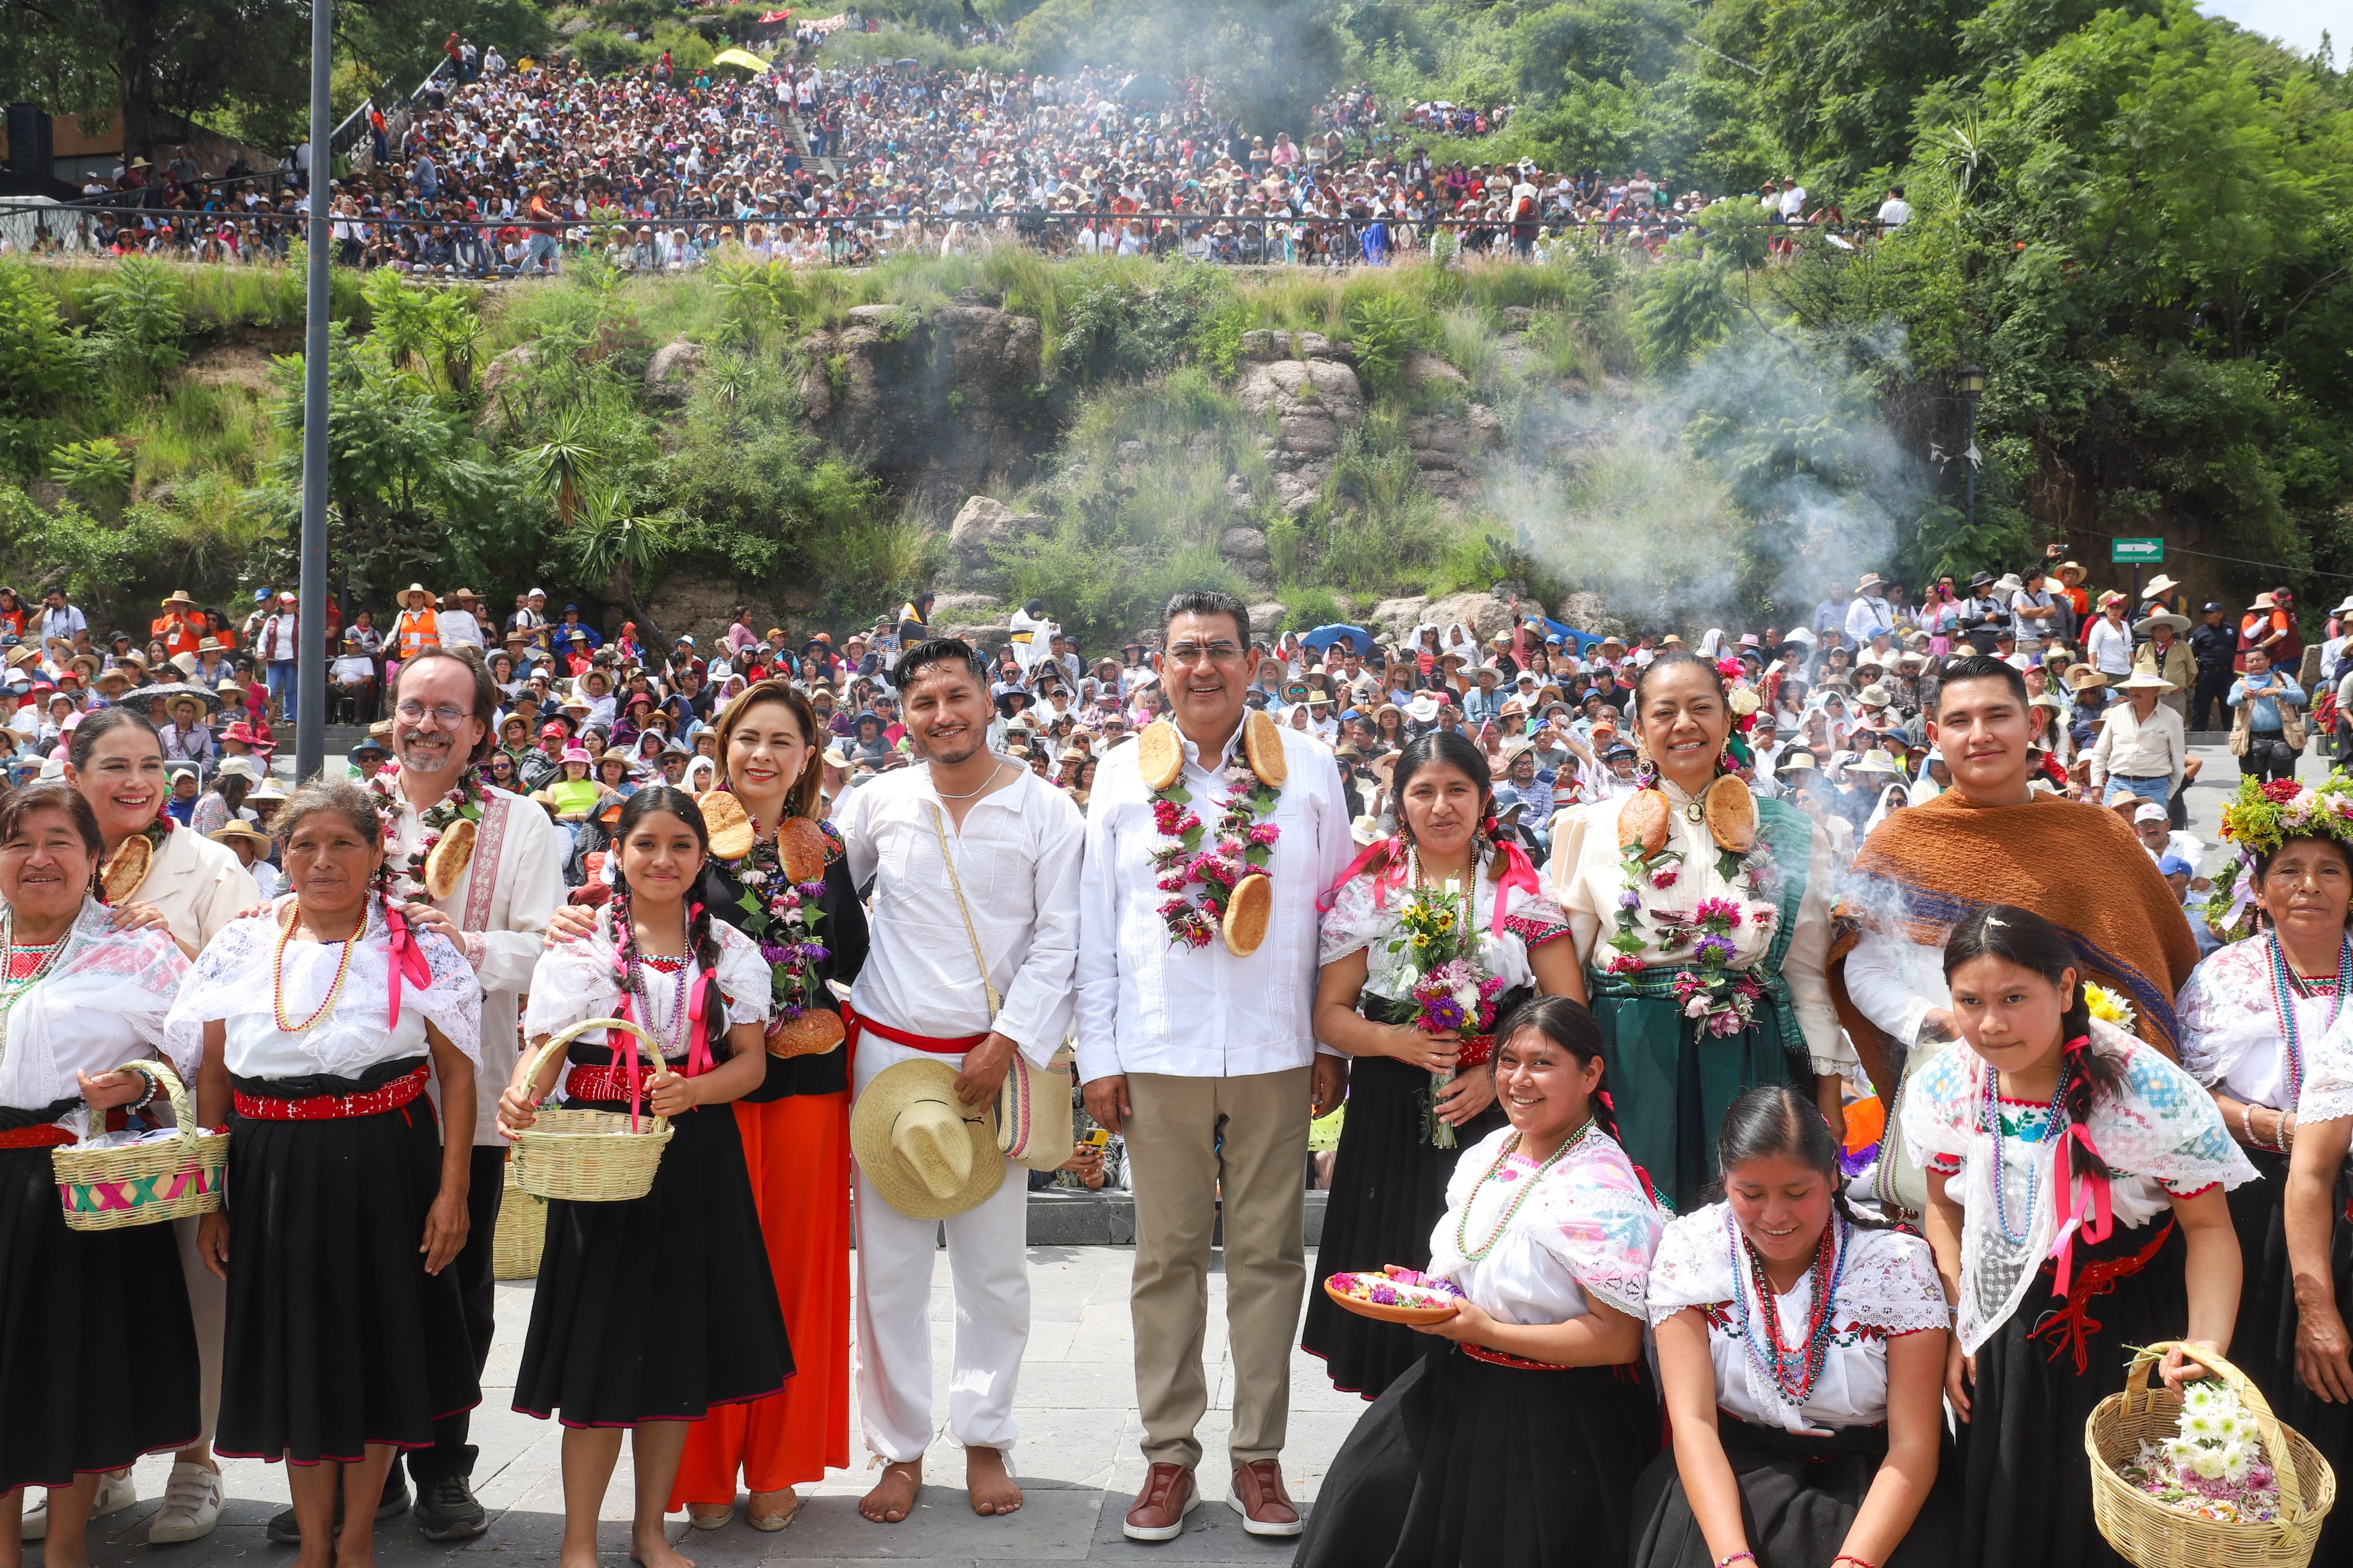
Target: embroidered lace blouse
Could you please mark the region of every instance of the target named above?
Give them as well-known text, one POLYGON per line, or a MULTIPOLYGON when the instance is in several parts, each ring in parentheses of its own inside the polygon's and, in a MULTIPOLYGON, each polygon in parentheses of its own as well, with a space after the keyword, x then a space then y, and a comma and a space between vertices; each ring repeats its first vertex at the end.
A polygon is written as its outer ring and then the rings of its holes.
POLYGON ((1620 1145, 1596 1128, 1521 1201, 1502 1234, 1477 1261, 1465 1256, 1504 1223, 1505 1212, 1536 1175, 1538 1164, 1515 1153, 1496 1157, 1515 1131, 1506 1126, 1461 1152, 1448 1185, 1446 1212, 1431 1234, 1429 1274, 1448 1279, 1500 1321, 1520 1324, 1558 1323, 1589 1314, 1588 1296, 1638 1319, 1644 1316, 1648 1269, 1663 1219, 1620 1145))
MULTIPOLYGON (((166 1021, 166 1047, 178 1071, 191 1079, 202 1058, 203 1025, 217 1020, 225 1023, 225 1062, 231 1075, 248 1078, 356 1077, 373 1065, 428 1054, 425 1023, 428 1019, 479 1068, 481 989, 475 969, 456 947, 435 932, 412 929, 409 934, 429 967, 429 984, 403 980, 397 1025, 390 1017, 389 989, 392 962, 388 930, 380 899, 370 897, 365 927, 327 1016, 310 1028, 287 1033, 277 1026, 273 967, 281 932, 276 911, 238 919, 223 927, 202 952, 166 1021)), ((346 944, 291 941, 283 950, 283 1006, 288 1018, 307 1019, 327 1004, 346 944)))
MULTIPOLYGON (((2183 1068, 2202 1084, 2247 1103, 2282 1110, 2300 1110, 2289 1100, 2284 1036, 2274 1000, 2268 936, 2259 936, 2226 945, 2202 960, 2192 972, 2177 1000, 2183 1068)), ((2317 995, 2290 997, 2301 1047, 2308 1055, 2337 1021, 2337 1005, 2333 985, 2324 981, 2317 995)))
MULTIPOLYGON (((2052 1186, 2055 1127, 2048 1106, 2000 1100, 2000 1170, 1985 1101, 1987 1064, 1965 1045, 1953 1045, 1918 1070, 1904 1098, 1902 1131, 1918 1165, 1943 1173, 1965 1214, 1958 1327, 1963 1351, 1973 1353, 2019 1309, 2062 1237, 2052 1186), (2027 1237, 2014 1242, 2001 1226, 2003 1218, 2027 1237)), ((2133 1037, 2095 1018, 2091 1024, 2092 1048, 2119 1064, 2124 1078, 2116 1095, 2096 1095, 2088 1128, 2114 1177, 2110 1184, 2114 1222, 2122 1228, 2143 1227, 2168 1208, 2171 1198, 2253 1181, 2257 1173, 2228 1134, 2211 1098, 2191 1075, 2133 1037)), ((2076 1189, 2068 1230, 2075 1229, 2091 1199, 2073 1177, 2076 1189)))
POLYGON ((111 910, 90 899, 65 937, 64 949, 47 975, 18 997, 7 1013, 0 1040, 0 1106, 37 1111, 79 1094, 77 1072, 100 1074, 130 1061, 161 1057, 164 1021, 190 966, 164 931, 107 931, 111 910))
MULTIPOLYGON (((1752 1312, 1758 1310, 1744 1248, 1736 1248, 1726 1204, 1719 1203, 1679 1217, 1668 1224, 1652 1261, 1649 1299, 1650 1321, 1654 1326, 1687 1308, 1698 1308, 1706 1319, 1719 1405, 1752 1424, 1795 1432, 1815 1432, 1883 1424, 1887 1415, 1886 1344, 1894 1337, 1948 1326, 1948 1313, 1928 1243, 1917 1237, 1893 1230, 1850 1228, 1833 1296, 1832 1333, 1822 1367, 1798 1405, 1751 1354, 1739 1321, 1740 1303, 1752 1312), (1736 1295, 1736 1268, 1743 1270, 1736 1295)), ((1781 1345, 1805 1344, 1814 1303, 1810 1269, 1789 1292, 1773 1299, 1781 1345)), ((1769 1342, 1759 1322, 1747 1331, 1760 1346, 1769 1342)))
MULTIPOLYGON (((1776 936, 1774 903, 1752 896, 1745 877, 1724 878, 1717 869, 1718 850, 1704 822, 1691 821, 1692 797, 1663 777, 1659 784, 1671 804, 1668 848, 1682 852, 1669 888, 1642 888, 1637 931, 1645 944, 1639 956, 1646 967, 1681 968, 1688 962, 1688 942, 1672 952, 1660 948, 1652 910, 1687 914, 1704 900, 1730 898, 1739 901, 1746 917, 1728 935, 1736 949, 1729 967, 1752 970, 1762 961, 1776 936)), ((1613 798, 1573 808, 1557 819, 1547 876, 1555 898, 1567 915, 1581 962, 1597 968, 1616 952, 1605 944, 1616 932, 1620 894, 1627 889, 1618 841, 1618 815, 1624 802, 1613 798)), ((1781 874, 1807 878, 1780 969, 1817 1074, 1841 1074, 1857 1059, 1837 1020, 1824 972, 1831 938, 1830 900, 1837 876, 1829 839, 1818 824, 1809 824, 1809 853, 1804 867, 1781 866, 1781 874)))
MULTIPOLYGON (((617 1016, 622 995, 619 952, 613 934, 611 905, 599 910, 594 932, 544 952, 533 978, 522 1028, 527 1039, 535 1039, 587 1018, 617 1016)), ((691 998, 701 980, 702 965, 690 955, 681 960, 641 960, 640 997, 633 997, 629 1016, 662 1042, 665 1059, 681 1060, 689 1055, 688 1033, 677 1015, 681 996, 691 998)), ((710 929, 718 951, 717 978, 730 1024, 765 1023, 770 1015, 772 986, 768 967, 754 942, 733 925, 714 919, 710 929)), ((608 1031, 597 1028, 579 1037, 586 1044, 606 1044, 608 1031)))
MULTIPOLYGON (((1377 889, 1374 875, 1361 872, 1341 887, 1321 921, 1318 964, 1327 964, 1361 949, 1366 952, 1366 994, 1404 1001, 1409 989, 1400 979, 1408 959, 1388 950, 1398 932, 1398 920, 1414 890, 1403 882, 1377 889)), ((1472 919, 1479 936, 1481 969, 1503 980, 1507 990, 1535 984, 1528 955, 1531 949, 1570 933, 1566 915, 1553 900, 1516 886, 1504 890, 1504 916, 1497 931, 1494 916, 1496 889, 1492 860, 1484 861, 1470 900, 1472 919)))

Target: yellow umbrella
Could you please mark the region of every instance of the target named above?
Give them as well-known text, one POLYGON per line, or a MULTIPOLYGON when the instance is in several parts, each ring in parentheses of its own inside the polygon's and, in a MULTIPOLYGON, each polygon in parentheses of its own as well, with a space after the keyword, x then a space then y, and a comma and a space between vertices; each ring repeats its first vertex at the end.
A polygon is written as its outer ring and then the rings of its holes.
POLYGON ((756 72, 765 72, 769 68, 768 62, 740 47, 732 47, 714 55, 714 64, 739 66, 756 72))

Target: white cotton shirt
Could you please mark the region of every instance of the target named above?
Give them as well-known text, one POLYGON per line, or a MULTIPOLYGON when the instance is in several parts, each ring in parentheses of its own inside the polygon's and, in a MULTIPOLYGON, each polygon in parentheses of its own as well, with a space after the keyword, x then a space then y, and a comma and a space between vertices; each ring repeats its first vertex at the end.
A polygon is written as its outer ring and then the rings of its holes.
MULTIPOLYGON (((2207 956, 2196 966, 2177 999, 2182 1068, 2201 1084, 2249 1104, 2287 1110, 2300 1110, 2290 1098, 2284 1039, 2273 992, 2268 935, 2232 943, 2207 956)), ((2330 1032, 2339 1016, 2334 991, 2324 983, 2321 994, 2291 998, 2301 1047, 2309 1059, 2316 1043, 2330 1032)), ((2353 1024, 2353 1007, 2347 1007, 2341 1016, 2353 1024)))
MULTIPOLYGON (((1122 744, 1102 758, 1086 819, 1086 852, 1080 881, 1077 1058, 1082 1082, 1129 1071, 1197 1077, 1251 1076, 1309 1066, 1316 1050, 1311 1021, 1320 940, 1316 900, 1338 878, 1356 851, 1334 754, 1307 735, 1281 730, 1287 776, 1269 821, 1280 829, 1268 863, 1273 903, 1263 942, 1248 958, 1237 958, 1216 938, 1201 949, 1176 950, 1159 910, 1166 900, 1151 858, 1158 841, 1151 792, 1140 778, 1137 744, 1122 744)), ((1185 764, 1180 783, 1210 831, 1228 797, 1226 765, 1241 758, 1240 725, 1221 755, 1204 761, 1194 742, 1178 731, 1185 764)))
POLYGON ((851 991, 851 1005, 860 1016, 926 1038, 956 1038, 997 1030, 1015 1041, 1032 1066, 1046 1068, 1070 1031, 1080 935, 1079 895, 1086 825, 1069 795, 1008 761, 1000 767, 1018 773, 1012 782, 972 802, 959 830, 933 786, 927 766, 882 773, 837 803, 831 823, 843 837, 853 879, 860 887, 873 881, 869 955, 851 991), (976 937, 1002 1005, 993 1022, 973 939, 976 937), (942 851, 942 833, 955 850, 955 880, 952 883, 942 851))
MULTIPOLYGON (((617 1017, 623 998, 620 956, 613 927, 613 905, 599 908, 593 933, 543 951, 532 979, 522 1029, 534 1041, 586 1019, 617 1017)), ((689 1015, 704 970, 690 954, 680 970, 666 972, 641 962, 638 993, 630 997, 628 1016, 652 1034, 665 1060, 684 1060, 691 1055, 691 1037, 680 1015, 680 996, 684 995, 689 1015)), ((733 925, 714 918, 710 929, 717 952, 716 974, 729 1025, 765 1022, 770 1013, 772 984, 769 969, 754 941, 733 925)), ((578 1036, 581 1044, 609 1045, 611 1031, 598 1027, 578 1036)))
POLYGON ((36 1111, 80 1093, 77 1073, 101 1074, 133 1060, 159 1058, 165 1018, 189 963, 166 933, 154 931, 108 932, 109 909, 88 899, 49 973, 17 1000, 5 1019, 5 1037, 0 1037, 0 1106, 36 1111))
MULTIPOLYGON (((1752 1276, 1726 1205, 1719 1202, 1669 1223, 1652 1261, 1648 1300, 1652 1326, 1694 1307, 1705 1315, 1718 1405, 1757 1426, 1806 1434, 1883 1424, 1887 1416, 1886 1342, 1908 1333, 1947 1328, 1950 1318, 1929 1245, 1920 1237, 1894 1230, 1849 1228, 1844 1237, 1833 1299, 1832 1336, 1822 1364, 1800 1404, 1793 1404, 1767 1370, 1756 1365, 1742 1334, 1740 1310, 1757 1311, 1752 1276)), ((1810 1269, 1789 1292, 1772 1298, 1781 1345, 1805 1344, 1814 1303, 1810 1269)), ((1761 1346, 1768 1342, 1764 1323, 1752 1321, 1746 1330, 1761 1346)))
POLYGON ((439 611, 437 616, 437 629, 440 644, 444 647, 470 647, 479 649, 485 646, 483 634, 476 618, 471 613, 459 609, 439 611))
POLYGON ((1639 1321, 1645 1317, 1648 1272, 1663 1218, 1620 1146, 1596 1127, 1512 1209, 1513 1202, 1536 1176, 1538 1163, 1504 1149, 1517 1134, 1506 1126, 1462 1151, 1448 1184, 1447 1209, 1431 1234, 1429 1275, 1447 1279, 1499 1321, 1525 1325, 1560 1323, 1589 1314, 1593 1298, 1639 1321), (1484 1256, 1475 1261, 1466 1255, 1484 1246, 1484 1256))

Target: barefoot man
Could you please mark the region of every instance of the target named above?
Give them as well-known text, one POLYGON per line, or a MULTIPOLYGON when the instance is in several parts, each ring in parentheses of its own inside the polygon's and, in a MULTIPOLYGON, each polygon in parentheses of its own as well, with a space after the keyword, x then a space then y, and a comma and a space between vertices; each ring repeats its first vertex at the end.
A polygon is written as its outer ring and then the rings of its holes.
MULTIPOLYGON (((926 765, 883 773, 853 792, 835 810, 856 881, 874 881, 870 953, 846 1009, 852 1064, 854 1142, 858 1099, 885 1068, 926 1056, 956 1070, 955 1091, 968 1116, 985 1116, 1018 1053, 1042 1069, 1064 1039, 1072 1017, 1083 820, 1067 795, 987 748, 993 709, 987 663, 964 641, 934 638, 908 648, 896 669, 907 726, 926 765)), ((934 1426, 930 1287, 940 1222, 892 1208, 861 1168, 855 1189, 858 1237, 855 1378, 868 1447, 888 1463, 860 1510, 874 1522, 898 1523, 913 1510, 934 1426)), ((944 1220, 956 1315, 947 1430, 965 1447, 971 1507, 983 1516, 1012 1512, 1022 1501, 1007 1460, 1018 1433, 1011 1411, 1030 1317, 1026 1260, 1026 1171, 989 1153, 1008 1166, 991 1195, 944 1220)))

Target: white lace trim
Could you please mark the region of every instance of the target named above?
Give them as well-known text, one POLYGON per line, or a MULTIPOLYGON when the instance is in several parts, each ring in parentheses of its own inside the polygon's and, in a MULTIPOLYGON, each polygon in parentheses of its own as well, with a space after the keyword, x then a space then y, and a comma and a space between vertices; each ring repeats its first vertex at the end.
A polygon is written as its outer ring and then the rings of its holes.
MULTIPOLYGON (((599 910, 593 933, 544 951, 533 975, 523 1023, 525 1037, 535 1039, 587 1018, 613 1016, 621 998, 617 949, 612 930, 610 906, 599 910)), ((711 931, 718 948, 717 977, 731 1025, 765 1022, 770 1016, 773 987, 769 967, 753 940, 729 923, 713 919, 711 931)), ((653 1017, 637 1017, 658 1036, 665 1036, 673 1022, 669 1014, 676 990, 673 977, 648 973, 645 987, 653 1017)), ((688 993, 699 983, 701 965, 689 959, 688 993)), ((605 1031, 596 1030, 580 1037, 587 1044, 604 1043, 605 1031)))
MULTIPOLYGON (((1897 1231, 1857 1227, 1851 1230, 1848 1254, 1834 1298, 1838 1328, 1865 1328, 1885 1337, 1947 1326, 1949 1316, 1928 1245, 1919 1237, 1897 1231)), ((1674 1219, 1667 1226, 1651 1264, 1649 1300, 1650 1319, 1654 1325, 1687 1308, 1722 1305, 1734 1300, 1734 1260, 1725 1224, 1726 1205, 1720 1203, 1674 1219)))

